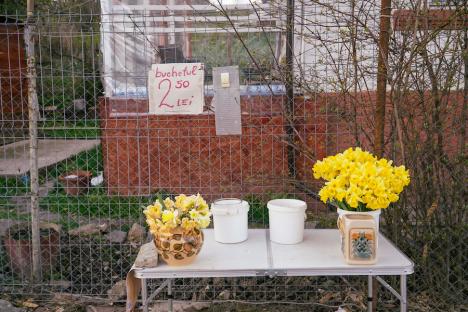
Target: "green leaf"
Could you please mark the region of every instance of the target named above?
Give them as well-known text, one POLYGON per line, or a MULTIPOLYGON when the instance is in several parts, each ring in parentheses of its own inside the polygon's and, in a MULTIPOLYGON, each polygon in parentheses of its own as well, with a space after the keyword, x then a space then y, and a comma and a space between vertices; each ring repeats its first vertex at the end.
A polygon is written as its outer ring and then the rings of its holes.
POLYGON ((340 209, 345 210, 350 210, 348 206, 343 202, 341 201, 337 201, 335 200, 334 202, 340 209))
POLYGON ((163 200, 162 197, 161 193, 157 193, 157 196, 158 200, 162 206, 163 210, 166 210, 167 208, 165 205, 163 200))

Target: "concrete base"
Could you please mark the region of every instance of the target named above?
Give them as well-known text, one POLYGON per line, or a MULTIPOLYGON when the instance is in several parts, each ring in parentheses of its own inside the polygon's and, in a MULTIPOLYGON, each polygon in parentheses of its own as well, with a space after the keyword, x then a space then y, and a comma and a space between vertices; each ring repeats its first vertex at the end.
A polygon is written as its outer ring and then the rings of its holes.
MULTIPOLYGON (((39 169, 47 167, 69 158, 81 152, 93 149, 100 144, 100 140, 83 140, 46 139, 38 141, 38 163, 39 169)), ((29 140, 25 140, 2 146, 0 146, 0 176, 21 176, 25 174, 29 171, 29 140)))

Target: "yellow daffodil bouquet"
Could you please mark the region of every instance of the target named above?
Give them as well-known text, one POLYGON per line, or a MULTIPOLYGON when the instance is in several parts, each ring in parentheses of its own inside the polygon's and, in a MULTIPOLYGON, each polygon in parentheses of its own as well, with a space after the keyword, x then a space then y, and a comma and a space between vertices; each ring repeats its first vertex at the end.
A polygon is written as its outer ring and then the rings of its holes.
POLYGON ((359 148, 350 148, 345 151, 336 155, 327 157, 322 160, 317 162, 313 167, 313 173, 316 180, 321 178, 327 181, 321 189, 319 193, 320 199, 325 203, 330 202, 336 204, 340 209, 351 211, 369 211, 387 208, 391 203, 395 202, 399 199, 399 195, 410 182, 409 171, 403 166, 393 166, 391 160, 383 159, 379 159, 370 153, 359 148))
POLYGON ((146 207, 144 213, 146 217, 146 221, 152 234, 171 232, 173 230, 178 227, 182 228, 184 232, 188 233, 196 229, 201 229, 209 226, 211 214, 207 203, 200 194, 188 196, 181 194, 173 200, 169 197, 165 198, 164 200, 160 197, 152 204, 146 207))

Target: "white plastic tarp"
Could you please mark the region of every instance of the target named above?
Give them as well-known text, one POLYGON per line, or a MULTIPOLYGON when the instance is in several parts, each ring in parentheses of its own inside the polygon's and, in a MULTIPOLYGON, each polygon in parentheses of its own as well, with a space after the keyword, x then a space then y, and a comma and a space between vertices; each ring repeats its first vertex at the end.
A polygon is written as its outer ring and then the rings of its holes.
POLYGON ((146 97, 147 74, 152 65, 155 61, 155 51, 151 42, 152 38, 146 33, 144 25, 139 24, 132 19, 132 15, 133 11, 130 5, 121 4, 114 0, 101 0, 101 34, 102 38, 101 43, 101 49, 103 56, 103 83, 106 96, 146 97))

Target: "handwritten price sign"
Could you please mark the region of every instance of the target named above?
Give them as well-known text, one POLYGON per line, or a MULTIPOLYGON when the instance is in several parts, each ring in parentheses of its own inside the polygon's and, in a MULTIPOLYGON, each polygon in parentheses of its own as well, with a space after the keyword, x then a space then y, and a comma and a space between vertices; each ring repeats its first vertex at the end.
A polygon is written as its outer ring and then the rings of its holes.
POLYGON ((203 86, 204 78, 204 65, 201 63, 176 63, 172 64, 153 64, 149 74, 148 84, 149 96, 149 112, 153 114, 199 114, 203 112, 204 98, 203 86))

